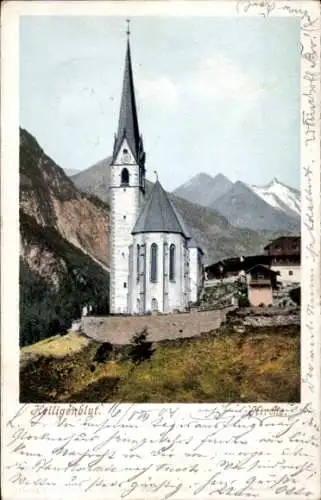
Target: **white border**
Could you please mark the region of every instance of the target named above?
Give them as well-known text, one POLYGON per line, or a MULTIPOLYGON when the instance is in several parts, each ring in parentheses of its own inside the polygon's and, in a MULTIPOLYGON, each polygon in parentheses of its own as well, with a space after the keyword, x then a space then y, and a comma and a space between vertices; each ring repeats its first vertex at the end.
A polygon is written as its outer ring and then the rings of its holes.
MULTIPOLYGON (((125 16, 148 15, 193 16, 295 16, 301 19, 301 181, 302 203, 302 354, 301 372, 302 376, 301 394, 302 400, 301 405, 281 405, 289 420, 297 415, 298 432, 303 433, 308 440, 314 439, 319 445, 311 451, 315 466, 315 475, 309 477, 308 488, 314 500, 320 497, 320 433, 320 267, 320 34, 320 7, 318 1, 229 0, 206 2, 166 2, 162 1, 126 2, 85 2, 17 1, 5 3, 2 8, 1 55, 2 78, 1 83, 1 129, 2 133, 1 150, 2 167, 1 186, 2 242, 1 252, 2 274, 1 290, 2 308, 1 322, 2 332, 2 457, 3 498, 7 500, 34 498, 57 498, 107 498, 104 489, 86 493, 80 488, 63 487, 48 489, 36 488, 30 493, 29 486, 21 487, 8 483, 9 472, 5 467, 14 460, 13 454, 8 452, 8 442, 12 433, 8 423, 17 412, 22 412, 15 421, 30 428, 30 417, 33 405, 23 406, 18 404, 18 368, 19 364, 18 337, 18 285, 19 259, 18 206, 19 180, 18 176, 19 110, 18 66, 19 54, 19 16, 24 14, 33 15, 121 15, 125 16)), ((197 405, 163 405, 164 408, 177 408, 179 417, 167 417, 177 423, 196 410, 197 405)), ((264 406, 267 411, 276 405, 231 405, 231 414, 246 416, 250 409, 264 406)), ((260 498, 273 498, 277 493, 267 485, 261 486, 257 492, 260 498)), ((171 498, 191 498, 188 488, 190 474, 186 475, 179 495, 171 498)), ((147 494, 137 490, 130 498, 165 498, 160 494, 147 494)), ((275 456, 279 456, 289 444, 285 435, 284 443, 275 446, 275 456)), ((47 420, 53 433, 58 431, 54 423, 56 416, 48 416, 47 420)), ((128 405, 121 405, 119 410, 126 420, 129 409, 128 405)), ((103 416, 109 413, 111 405, 99 406, 103 416)), ((284 416, 271 415, 272 421, 279 425, 284 416)), ((297 488, 296 493, 283 494, 288 498, 301 498, 297 488)), ((111 490, 112 498, 120 498, 120 489, 111 490)), ((181 463, 180 448, 176 448, 175 461, 181 463)), ((142 423, 135 433, 144 433, 146 429, 142 423)), ((257 447, 258 433, 249 446, 257 447)), ((219 413, 227 405, 214 405, 219 413)), ((235 470, 232 477, 241 482, 241 478, 235 470)), ((211 498, 226 498, 224 493, 211 498)), ((77 429, 83 429, 81 417, 77 429)), ((220 448, 221 456, 225 455, 224 449, 220 448)), ((264 423, 260 432, 267 430, 264 423)), ((153 405, 153 410, 159 409, 159 405, 153 405)), ((143 405, 147 410, 152 405, 143 405)), ((280 493, 277 498, 284 498, 280 493)), ((163 474, 167 480, 169 475, 163 474)), ((230 494, 227 498, 235 498, 230 494)), ((223 417, 217 421, 224 421, 223 417)))

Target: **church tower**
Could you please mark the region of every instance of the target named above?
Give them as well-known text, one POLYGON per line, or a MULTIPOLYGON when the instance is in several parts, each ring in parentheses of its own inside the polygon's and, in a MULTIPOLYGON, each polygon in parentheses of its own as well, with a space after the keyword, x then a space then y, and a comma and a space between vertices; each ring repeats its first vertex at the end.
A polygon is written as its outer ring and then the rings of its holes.
POLYGON ((129 248, 132 244, 132 231, 137 220, 145 195, 145 156, 142 138, 139 131, 131 59, 129 28, 127 34, 127 44, 120 110, 117 134, 115 136, 110 176, 110 206, 111 210, 110 237, 111 246, 110 251, 111 260, 110 265, 110 310, 111 314, 128 313, 129 269, 129 248))

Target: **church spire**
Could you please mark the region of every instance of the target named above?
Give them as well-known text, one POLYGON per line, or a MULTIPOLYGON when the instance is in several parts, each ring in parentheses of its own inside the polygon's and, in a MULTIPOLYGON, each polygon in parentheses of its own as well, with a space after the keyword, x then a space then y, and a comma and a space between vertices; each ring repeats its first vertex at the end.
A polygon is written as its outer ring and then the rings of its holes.
POLYGON ((125 60, 125 65, 120 110, 117 134, 115 140, 113 158, 115 160, 124 138, 127 140, 129 147, 137 162, 139 163, 143 155, 142 142, 139 131, 135 95, 132 69, 130 43, 130 35, 129 20, 126 20, 127 24, 127 28, 126 32, 127 36, 127 44, 125 60))

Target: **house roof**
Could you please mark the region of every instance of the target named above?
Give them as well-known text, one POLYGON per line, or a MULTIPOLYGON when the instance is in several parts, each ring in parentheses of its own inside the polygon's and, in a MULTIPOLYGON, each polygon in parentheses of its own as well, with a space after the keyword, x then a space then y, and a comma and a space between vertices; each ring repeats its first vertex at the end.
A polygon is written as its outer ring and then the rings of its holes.
POLYGON ((143 207, 139 215, 136 223, 132 232, 132 234, 152 232, 177 233, 182 235, 186 238, 191 238, 182 218, 170 200, 167 194, 158 180, 157 180, 153 187, 151 194, 147 202, 143 207))
POLYGON ((247 270, 255 265, 260 264, 269 264, 271 260, 271 257, 265 254, 261 255, 253 255, 241 257, 236 257, 224 259, 218 261, 206 267, 210 271, 214 271, 223 265, 224 270, 227 271, 233 270, 237 271, 242 269, 247 270))
POLYGON ((247 273, 250 274, 255 270, 260 269, 264 269, 262 270, 268 271, 269 274, 279 275, 280 273, 279 271, 275 271, 273 270, 269 267, 265 265, 261 264, 258 264, 247 270, 247 273))
POLYGON ((137 162, 139 162, 143 150, 142 139, 139 133, 139 129, 138 122, 136 105, 133 76, 131 58, 130 43, 128 38, 126 52, 121 101, 117 134, 115 138, 113 157, 113 161, 114 161, 122 144, 124 138, 126 138, 129 147, 137 162))
POLYGON ((281 236, 271 241, 270 242, 270 243, 265 246, 264 249, 265 250, 269 249, 272 245, 278 244, 281 245, 285 243, 291 242, 293 244, 300 246, 301 238, 300 236, 295 236, 291 235, 289 236, 281 236))

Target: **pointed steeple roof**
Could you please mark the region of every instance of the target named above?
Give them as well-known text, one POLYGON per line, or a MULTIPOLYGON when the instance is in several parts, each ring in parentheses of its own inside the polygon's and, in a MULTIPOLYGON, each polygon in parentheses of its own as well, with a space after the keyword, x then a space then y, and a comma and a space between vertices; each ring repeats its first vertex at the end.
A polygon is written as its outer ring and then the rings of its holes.
POLYGON ((139 162, 141 155, 143 151, 142 140, 140 136, 139 131, 135 95, 133 77, 131 58, 130 42, 128 37, 126 51, 124 75, 119 118, 117 136, 116 134, 113 155, 113 160, 115 160, 121 146, 123 139, 126 138, 130 149, 134 156, 136 161, 139 162))
POLYGON ((157 180, 152 190, 149 200, 142 209, 132 232, 132 234, 152 232, 179 233, 188 238, 190 237, 189 233, 185 225, 183 220, 173 205, 164 189, 162 187, 159 181, 157 180))

